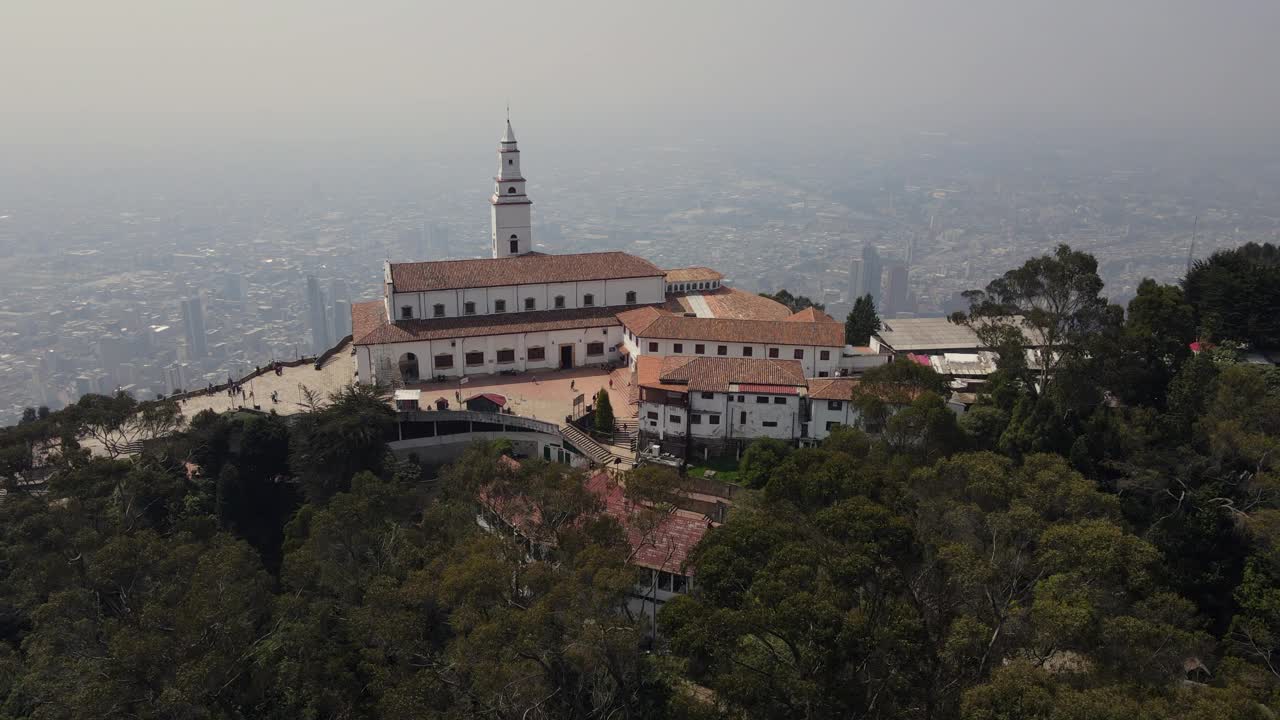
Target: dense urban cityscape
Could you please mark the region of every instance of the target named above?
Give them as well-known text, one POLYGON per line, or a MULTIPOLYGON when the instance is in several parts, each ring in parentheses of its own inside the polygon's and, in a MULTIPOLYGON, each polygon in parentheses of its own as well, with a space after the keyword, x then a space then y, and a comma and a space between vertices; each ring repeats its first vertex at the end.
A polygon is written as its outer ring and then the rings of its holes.
MULTIPOLYGON (((537 175, 536 249, 562 253, 617 249, 640 253, 660 266, 711 265, 740 289, 770 293, 784 288, 823 303, 833 317, 844 318, 854 297, 870 291, 884 316, 936 316, 962 307, 958 293, 979 286, 1010 265, 1061 242, 1097 255, 1112 300, 1125 301, 1143 277, 1176 281, 1190 258, 1248 240, 1275 240, 1280 222, 1270 211, 1280 194, 1280 170, 1264 158, 1179 155, 1176 147, 1124 148, 979 142, 941 133, 917 133, 888 150, 720 147, 711 142, 649 144, 621 164, 602 164, 591 148, 534 150, 525 163, 537 175)), ((209 167, 180 168, 133 186, 127 168, 116 185, 72 185, 53 195, 15 185, 0 212, 0 422, 13 422, 25 407, 61 408, 86 393, 125 389, 142 398, 206 386, 272 361, 318 354, 350 333, 350 302, 379 296, 379 261, 480 257, 486 250, 485 177, 470 177, 488 163, 472 154, 425 156, 420 166, 375 153, 359 163, 312 164, 239 184, 209 167)))

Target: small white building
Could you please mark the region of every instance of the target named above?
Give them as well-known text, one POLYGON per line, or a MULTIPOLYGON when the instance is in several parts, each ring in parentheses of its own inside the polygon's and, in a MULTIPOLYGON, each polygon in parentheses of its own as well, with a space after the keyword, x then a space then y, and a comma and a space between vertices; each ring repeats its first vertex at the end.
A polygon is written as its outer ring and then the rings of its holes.
POLYGON ((689 444, 719 448, 763 436, 791 441, 807 435, 802 411, 807 385, 799 360, 777 360, 749 358, 689 357, 645 355, 636 360, 636 380, 639 390, 638 429, 642 442, 655 442, 668 449, 683 450, 689 444))
POLYGON ((810 436, 817 440, 825 439, 835 427, 842 425, 853 426, 857 424, 859 415, 851 400, 854 389, 858 383, 857 379, 846 377, 836 378, 810 379, 808 383, 808 395, 810 411, 810 436))

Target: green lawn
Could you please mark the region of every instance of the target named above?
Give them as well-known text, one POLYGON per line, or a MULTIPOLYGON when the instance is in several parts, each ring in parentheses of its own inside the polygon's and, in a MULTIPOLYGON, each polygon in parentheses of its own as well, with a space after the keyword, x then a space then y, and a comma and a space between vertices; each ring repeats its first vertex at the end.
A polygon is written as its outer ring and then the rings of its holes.
POLYGON ((736 484, 738 480, 738 461, 731 456, 723 456, 721 457, 713 457, 704 462, 690 463, 687 467, 687 474, 692 477, 702 477, 707 470, 715 470, 717 480, 736 484))

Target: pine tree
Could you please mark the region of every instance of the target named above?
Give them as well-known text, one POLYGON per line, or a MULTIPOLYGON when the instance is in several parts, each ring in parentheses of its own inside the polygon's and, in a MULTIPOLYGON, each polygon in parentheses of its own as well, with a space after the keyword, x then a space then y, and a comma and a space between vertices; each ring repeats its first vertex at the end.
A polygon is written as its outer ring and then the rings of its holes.
POLYGON ((857 299, 845 322, 845 333, 846 343, 857 346, 864 346, 869 343, 871 335, 880 330, 882 326, 876 310, 874 298, 868 294, 857 299))
POLYGON ((605 433, 612 433, 614 429, 614 414, 607 389, 601 388, 596 397, 595 410, 595 427, 598 432, 605 433))

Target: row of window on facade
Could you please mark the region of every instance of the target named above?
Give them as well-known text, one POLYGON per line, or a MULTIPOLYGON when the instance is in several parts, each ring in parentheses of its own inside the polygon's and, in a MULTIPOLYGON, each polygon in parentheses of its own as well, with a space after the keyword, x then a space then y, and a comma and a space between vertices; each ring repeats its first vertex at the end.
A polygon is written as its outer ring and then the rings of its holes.
POLYGON ((692 584, 692 579, 682 574, 664 571, 651 571, 649 586, 660 591, 684 594, 690 592, 692 584))
MULTIPOLYGON (((484 365, 486 360, 484 351, 472 351, 464 353, 464 364, 469 367, 484 365)), ((433 364, 435 368, 446 369, 454 367, 454 353, 443 353, 433 356, 433 364)), ((500 349, 495 352, 495 362, 499 364, 509 364, 515 362, 515 349, 500 349)), ((544 361, 546 357, 545 347, 537 346, 526 348, 527 361, 544 361)), ((588 357, 604 355, 605 347, 603 342, 590 342, 586 344, 585 350, 588 357)), ((399 360, 400 366, 417 365, 417 356, 413 353, 404 353, 399 360)))
MULTIPOLYGON (((446 305, 438 303, 432 306, 432 317, 437 318, 446 317, 446 305)), ((468 301, 463 304, 463 315, 475 315, 478 307, 474 301, 468 301)), ((494 301, 493 313, 498 314, 507 312, 507 304, 505 300, 500 299, 494 301)), ((566 309, 566 298, 562 294, 553 298, 553 309, 566 309)), ((595 307, 595 296, 589 293, 583 295, 581 307, 595 307)), ((401 308, 401 319, 413 319, 413 306, 404 304, 401 308)), ((524 298, 524 311, 537 311, 535 298, 524 298)), ((637 304, 637 293, 633 291, 627 291, 625 298, 625 304, 637 304)))
MULTIPOLYGON (((689 413, 689 425, 702 425, 704 414, 697 413, 689 413)), ((657 427, 659 416, 658 412, 648 411, 646 417, 650 427, 657 427)), ((722 417, 718 414, 705 414, 707 424, 712 425, 719 425, 722 417)), ((681 416, 673 414, 668 417, 668 422, 675 425, 682 424, 681 416)), ((778 427, 778 421, 766 420, 761 422, 762 427, 778 427)), ((739 424, 745 426, 747 422, 747 411, 740 411, 739 424)))
MULTIPOLYGON (((780 356, 780 348, 771 347, 767 349, 768 358, 777 360, 780 356)), ((753 357, 754 350, 752 346, 744 345, 741 349, 741 357, 753 357)), ((694 344, 693 355, 706 355, 705 344, 694 344)), ((716 356, 728 356, 728 345, 716 345, 716 356)), ((684 343, 673 343, 672 354, 684 354, 684 343)), ((793 351, 793 359, 804 360, 804 350, 796 347, 793 351)), ((648 346, 648 352, 655 353, 659 352, 659 342, 649 341, 648 346)), ((830 360, 830 350, 820 350, 819 359, 825 361, 830 360)))
POLYGON ((686 292, 690 291, 715 289, 719 287, 719 281, 701 281, 697 282, 685 282, 668 284, 668 292, 686 292))

